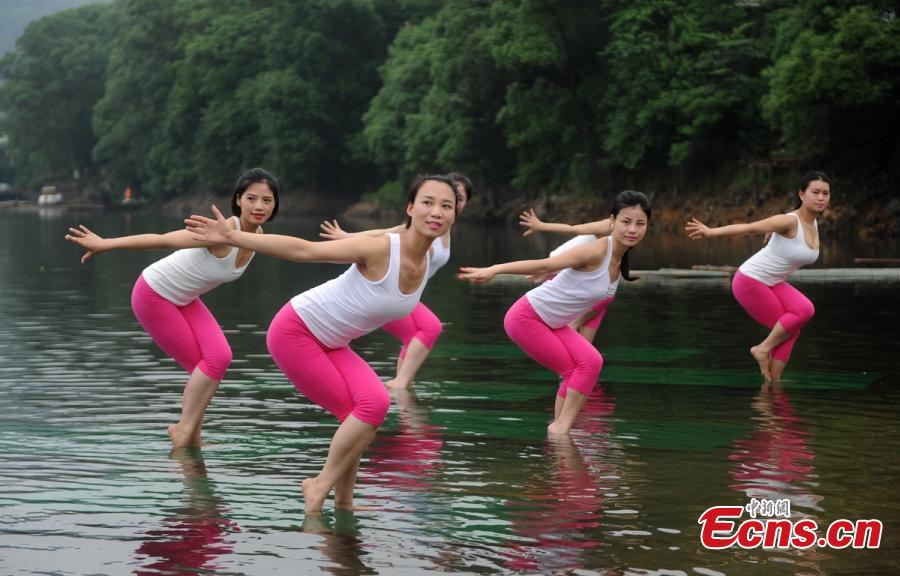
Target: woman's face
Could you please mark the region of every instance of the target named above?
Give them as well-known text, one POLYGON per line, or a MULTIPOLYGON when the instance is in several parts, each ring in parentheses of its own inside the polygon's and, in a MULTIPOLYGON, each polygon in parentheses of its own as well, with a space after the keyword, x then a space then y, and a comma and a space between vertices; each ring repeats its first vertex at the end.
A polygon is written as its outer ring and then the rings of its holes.
POLYGON ((641 207, 637 205, 622 208, 617 216, 613 216, 613 222, 612 233, 614 240, 626 245, 629 248, 635 246, 642 240, 646 233, 648 226, 649 219, 647 215, 641 207))
POLYGON ((241 211, 241 219, 243 223, 258 226, 265 222, 270 218, 275 207, 275 199, 274 194, 267 183, 263 182, 252 183, 238 198, 237 201, 241 211))
POLYGON ((446 183, 433 180, 423 182, 413 203, 408 204, 407 214, 411 219, 411 227, 426 236, 437 238, 447 232, 455 220, 456 214, 456 191, 446 183))
POLYGON ((807 208, 817 214, 823 213, 830 203, 830 186, 827 182, 820 180, 814 180, 810 182, 805 190, 800 191, 799 196, 803 207, 807 208))

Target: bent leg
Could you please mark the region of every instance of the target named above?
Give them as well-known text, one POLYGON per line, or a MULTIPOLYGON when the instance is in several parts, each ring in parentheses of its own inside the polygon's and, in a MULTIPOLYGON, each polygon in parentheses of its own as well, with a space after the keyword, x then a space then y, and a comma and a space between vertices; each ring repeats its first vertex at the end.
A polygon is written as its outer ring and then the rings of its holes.
POLYGON ((599 301, 593 305, 590 309, 592 317, 579 326, 573 326, 582 337, 589 342, 593 342, 600 325, 606 313, 608 307, 615 299, 615 295, 607 299, 599 301))
POLYGON ((272 320, 267 336, 267 343, 270 353, 277 364, 301 393, 336 416, 342 422, 332 439, 324 467, 318 476, 305 479, 302 485, 306 512, 318 512, 333 487, 343 479, 339 496, 341 506, 352 505, 353 484, 348 475, 357 464, 362 453, 374 437, 377 428, 383 421, 390 404, 387 392, 375 373, 361 358, 348 348, 328 349, 316 339, 289 304, 272 320))
POLYGON ((404 345, 398 359, 397 372, 395 378, 386 383, 389 387, 402 388, 409 386, 412 382, 418 370, 427 358, 440 335, 442 331, 442 325, 439 318, 426 306, 420 302, 410 315, 402 319, 386 324, 384 329, 402 341, 404 345))
POLYGON ((761 373, 767 381, 771 379, 771 353, 774 347, 780 344, 791 336, 778 322, 785 312, 782 304, 775 294, 772 288, 738 271, 733 278, 732 289, 735 298, 750 316, 759 323, 771 330, 766 339, 758 345, 751 347, 751 354, 759 365, 761 373))
POLYGON ((510 338, 534 360, 560 375, 563 379, 557 394, 554 413, 566 419, 554 428, 561 432, 568 431, 583 402, 579 406, 576 398, 567 410, 567 398, 569 389, 577 391, 580 395, 589 396, 602 367, 602 358, 593 346, 568 326, 553 330, 539 317, 523 295, 509 310, 504 320, 504 326, 510 338))
POLYGON ((192 438, 193 444, 199 444, 203 420, 208 407, 233 358, 232 351, 220 326, 203 302, 197 299, 181 309, 183 315, 190 325, 200 349, 202 359, 195 368, 184 391, 181 423, 187 430, 193 430, 192 438))
POLYGON ((224 373, 231 361, 231 351, 226 339, 213 316, 198 299, 184 307, 179 307, 160 296, 140 277, 136 283, 132 295, 132 306, 135 316, 157 345, 191 375, 184 389, 181 417, 178 423, 169 426, 168 432, 175 448, 200 444, 202 423, 206 408, 215 392, 224 373))
POLYGON ((773 292, 780 301, 785 312, 778 321, 790 335, 790 338, 773 348, 772 357, 786 362, 789 360, 794 345, 803 327, 811 320, 815 313, 814 305, 804 294, 788 283, 784 282, 773 287, 773 292))

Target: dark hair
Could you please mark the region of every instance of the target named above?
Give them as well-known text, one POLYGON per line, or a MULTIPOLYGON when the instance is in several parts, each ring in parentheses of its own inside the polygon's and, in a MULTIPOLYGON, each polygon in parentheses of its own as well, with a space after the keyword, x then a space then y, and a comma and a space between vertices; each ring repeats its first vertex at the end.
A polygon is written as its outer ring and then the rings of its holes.
POLYGON ((455 171, 446 174, 446 177, 452 181, 456 186, 453 187, 458 190, 457 186, 461 185, 465 188, 466 194, 466 201, 468 202, 471 198, 473 194, 473 186, 471 181, 464 173, 455 171))
MULTIPOLYGON (((420 188, 428 181, 436 181, 441 182, 449 186, 454 192, 454 212, 458 207, 458 201, 457 190, 454 181, 447 176, 435 174, 433 175, 421 175, 416 177, 411 184, 408 193, 408 204, 414 203, 420 188)), ((412 218, 408 215, 405 226, 408 230, 411 224, 412 218)))
MULTIPOLYGON (((618 195, 613 203, 611 211, 612 216, 616 217, 623 208, 636 206, 641 208, 645 213, 649 223, 652 213, 650 202, 646 195, 640 192, 632 190, 624 190, 618 195)), ((623 255, 620 266, 620 275, 627 281, 631 281, 628 255, 631 248, 629 247, 623 255)))
POLYGON ((267 222, 274 220, 279 208, 279 187, 276 178, 269 172, 262 168, 252 168, 244 171, 238 178, 235 184, 231 204, 232 214, 236 216, 241 216, 241 209, 238 203, 238 198, 252 185, 256 183, 265 183, 273 193, 275 205, 273 210, 267 222))
MULTIPOLYGON (((831 185, 831 181, 823 171, 809 171, 803 178, 797 191, 798 192, 805 191, 813 181, 823 181, 831 185)), ((798 199, 798 203, 795 209, 802 207, 802 200, 798 199)))

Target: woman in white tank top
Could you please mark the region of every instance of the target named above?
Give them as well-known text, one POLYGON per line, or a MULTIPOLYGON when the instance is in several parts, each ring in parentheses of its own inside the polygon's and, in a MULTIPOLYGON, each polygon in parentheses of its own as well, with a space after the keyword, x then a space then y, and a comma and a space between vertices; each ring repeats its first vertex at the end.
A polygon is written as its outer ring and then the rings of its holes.
POLYGON ((504 328, 511 339, 536 361, 555 372, 562 378, 555 400, 554 420, 548 425, 548 433, 567 434, 592 391, 602 367, 602 355, 569 325, 594 303, 614 296, 620 277, 629 279, 627 252, 644 238, 651 214, 650 203, 646 196, 638 192, 626 191, 618 194, 611 211, 612 230, 610 236, 573 248, 550 258, 512 262, 481 268, 461 267, 458 277, 476 283, 487 283, 499 274, 514 274, 534 276, 558 273, 555 277, 521 297, 508 311, 504 320, 504 328))
POLYGON ((742 265, 734 276, 732 287, 734 296, 751 317, 770 330, 765 339, 749 349, 765 380, 780 380, 801 329, 814 315, 814 306, 802 293, 785 281, 799 267, 815 262, 819 253, 819 238, 816 218, 828 207, 830 200, 830 180, 823 172, 811 172, 804 177, 798 190, 800 205, 790 213, 777 215, 748 224, 734 224, 711 229, 695 218, 686 224, 686 229, 692 239, 755 234, 771 234, 771 238, 765 246, 742 265))
MULTIPOLYGON (((574 225, 552 222, 545 222, 539 219, 532 208, 520 213, 519 224, 527 228, 523 233, 523 238, 538 232, 547 232, 575 236, 550 252, 549 256, 554 256, 573 248, 610 235, 612 223, 611 218, 574 225)), ((596 303, 570 324, 577 332, 589 342, 593 342, 594 337, 605 314, 606 308, 614 297, 596 303)), ((533 278, 537 282, 543 282, 550 278, 533 278)))
POLYGON ((417 304, 427 281, 432 243, 447 232, 455 220, 457 199, 453 182, 441 175, 418 178, 410 188, 407 209, 407 223, 402 233, 382 235, 378 237, 356 236, 331 242, 312 242, 293 237, 274 235, 259 236, 231 229, 217 209, 213 208, 216 220, 194 215, 185 223, 197 239, 227 244, 298 262, 328 262, 352 264, 342 275, 296 296, 276 315, 268 329, 267 346, 275 362, 301 393, 336 416, 341 423, 334 435, 324 467, 318 475, 302 482, 306 512, 319 512, 330 492, 335 489, 335 507, 352 508, 356 475, 362 453, 374 437, 388 410, 390 401, 384 386, 372 368, 349 347, 350 341, 388 322, 409 315, 417 304))
MULTIPOLYGON (((417 372, 429 355, 442 331, 442 322, 424 303, 420 302, 409 316, 385 324, 382 328, 401 342, 402 347, 398 356, 395 377, 387 381, 386 385, 392 388, 406 388, 411 384, 417 372)), ((335 220, 326 221, 321 224, 320 237, 333 240, 355 235, 366 235, 376 237, 392 231, 396 232, 403 228, 402 224, 390 229, 374 229, 353 233, 344 231, 335 220)), ((449 261, 450 255, 451 229, 432 243, 430 277, 449 261)), ((453 172, 446 175, 456 185, 458 197, 457 217, 461 214, 472 195, 472 184, 470 178, 459 172, 453 172)))
MULTIPOLYGON (((184 389, 180 421, 167 428, 174 448, 191 445, 200 446, 203 415, 232 359, 231 349, 218 323, 200 299, 200 295, 223 283, 236 280, 243 274, 253 256, 252 251, 197 240, 185 229, 162 234, 144 234, 113 238, 102 238, 83 225, 70 229, 66 239, 78 244, 86 250, 82 258, 82 264, 96 254, 111 250, 134 249, 176 249, 174 253, 148 266, 138 279, 132 293, 132 307, 137 319, 158 346, 188 372, 189 378, 184 389)), ((278 185, 274 176, 259 167, 244 171, 237 180, 232 197, 232 211, 235 216, 228 221, 228 226, 254 234, 262 233, 261 224, 274 218, 278 208, 278 185)))

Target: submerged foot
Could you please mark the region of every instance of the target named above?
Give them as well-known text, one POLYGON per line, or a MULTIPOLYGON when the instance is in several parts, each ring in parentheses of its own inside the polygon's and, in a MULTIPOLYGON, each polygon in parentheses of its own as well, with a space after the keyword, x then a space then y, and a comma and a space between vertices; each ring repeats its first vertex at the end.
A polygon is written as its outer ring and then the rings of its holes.
POLYGON ((168 432, 174 449, 184 448, 191 446, 200 446, 199 431, 192 431, 187 429, 180 423, 169 425, 168 432))
POLYGON ((761 372, 766 382, 771 381, 771 370, 770 372, 771 357, 769 353, 758 346, 755 346, 750 349, 751 354, 758 364, 761 372))
POLYGON ((549 424, 547 429, 549 434, 558 435, 568 435, 570 431, 570 426, 565 426, 561 424, 556 420, 549 424))
POLYGON ((306 513, 310 513, 321 512, 329 490, 326 490, 320 486, 316 478, 306 478, 302 483, 302 490, 304 498, 304 508, 306 513))
POLYGON ((409 382, 402 381, 395 378, 395 379, 386 380, 385 385, 386 387, 394 389, 403 389, 408 388, 409 382))

